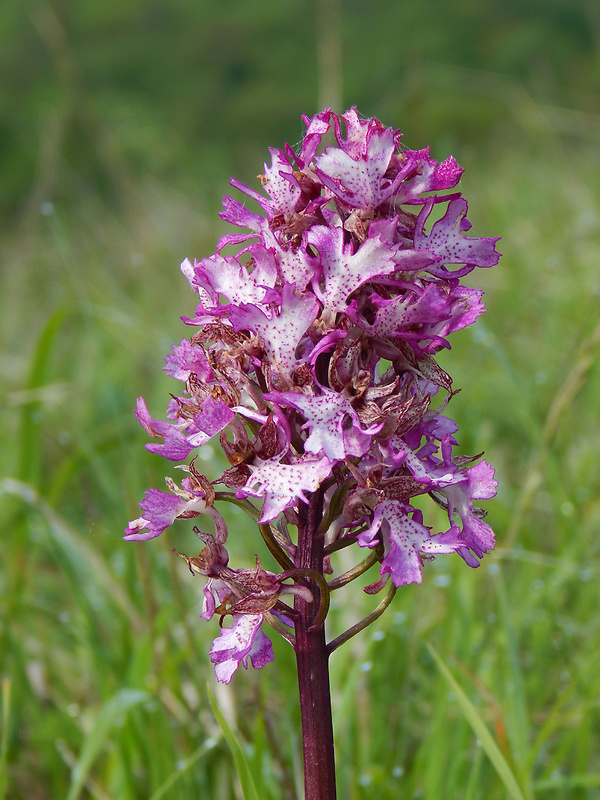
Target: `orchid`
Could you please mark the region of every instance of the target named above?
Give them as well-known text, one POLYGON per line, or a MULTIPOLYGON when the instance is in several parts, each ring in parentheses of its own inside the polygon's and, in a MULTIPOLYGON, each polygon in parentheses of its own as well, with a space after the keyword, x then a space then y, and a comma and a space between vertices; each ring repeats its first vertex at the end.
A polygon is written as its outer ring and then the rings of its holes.
MULTIPOLYGON (((471 238, 467 203, 456 188, 463 172, 452 156, 438 164, 427 149, 412 151, 402 146, 400 133, 374 119, 362 120, 354 107, 339 117, 328 109, 305 121, 307 132, 299 151, 271 149, 258 192, 232 179, 232 186, 258 205, 258 214, 246 208, 245 201, 225 196, 221 219, 245 231, 222 237, 213 256, 180 267, 199 299, 193 316, 181 318, 195 331, 166 357, 166 372, 184 385, 168 404, 167 421, 154 420, 140 397, 135 415, 150 435, 163 441, 146 445, 149 450, 181 463, 217 436, 230 466, 222 474, 200 475, 192 460, 180 487, 167 478, 168 494, 151 488, 140 504, 144 515, 128 525, 125 540, 156 538, 176 520, 210 516, 216 534, 195 530, 206 545, 198 557, 183 556, 191 570, 208 577, 203 618, 232 616, 233 626, 222 628, 210 653, 217 679, 228 684, 239 665, 261 668, 274 658, 264 627, 269 624, 290 642, 297 652, 303 723, 315 691, 327 717, 328 681, 314 685, 314 671, 326 666, 328 655, 362 626, 326 644, 323 625, 331 593, 377 563, 380 575, 365 591, 375 593, 390 585, 381 612, 401 585, 423 582, 427 562, 436 555, 457 553, 472 568, 494 545, 493 533, 472 501, 495 496, 494 469, 486 462, 455 454, 457 425, 442 413, 454 393, 451 378, 434 360, 453 332, 473 324, 483 311, 482 292, 459 284, 465 274, 498 264, 497 238, 471 238), (260 569, 232 570, 228 565, 226 524, 214 505, 218 502, 232 502, 248 512, 283 571, 278 576, 260 569), (330 554, 346 546, 367 549, 371 554, 351 576, 331 577, 330 554), (427 494, 448 513, 446 530, 430 528, 410 498, 427 494), (321 148, 322 139, 332 128, 336 144, 321 148), (281 599, 284 594, 296 595, 293 608, 281 599)), ((332 779, 306 774, 307 797, 334 797, 310 789, 332 779)), ((330 730, 316 733, 321 746, 330 747, 330 730)), ((312 746, 305 741, 305 763, 310 763, 312 746)))

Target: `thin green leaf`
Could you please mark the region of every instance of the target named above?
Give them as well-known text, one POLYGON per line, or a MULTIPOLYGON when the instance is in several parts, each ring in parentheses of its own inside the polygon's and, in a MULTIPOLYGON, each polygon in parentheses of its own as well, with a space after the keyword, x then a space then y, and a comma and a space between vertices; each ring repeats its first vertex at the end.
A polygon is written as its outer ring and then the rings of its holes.
POLYGON ((177 768, 147 800, 161 800, 177 781, 201 758, 208 752, 213 749, 219 740, 215 738, 209 738, 186 759, 178 763, 177 768))
POLYGON ((534 785, 537 792, 555 792, 559 790, 586 789, 595 789, 600 788, 600 773, 596 772, 594 773, 569 775, 565 776, 559 776, 537 782, 534 785))
POLYGON ((518 645, 511 611, 500 565, 495 583, 498 595, 499 617, 500 628, 503 632, 503 646, 501 652, 505 667, 507 688, 506 697, 506 715, 512 754, 522 783, 526 784, 528 774, 525 767, 529 750, 529 732, 531 728, 527 709, 526 694, 523 675, 519 661, 518 645))
POLYGON ((120 691, 105 704, 100 713, 82 748, 78 761, 72 772, 71 785, 67 800, 77 800, 86 780, 92 765, 105 743, 109 732, 112 726, 133 707, 151 698, 148 693, 135 690, 124 689, 120 691))
MULTIPOLYGON (((39 480, 41 471, 40 452, 40 426, 37 421, 37 415, 41 406, 40 399, 32 402, 26 402, 22 404, 20 432, 18 442, 19 462, 17 474, 21 480, 31 480, 35 482, 39 480)), ((24 389, 31 397, 35 397, 34 391, 43 387, 45 383, 51 380, 49 366, 53 349, 68 313, 66 309, 61 307, 56 310, 50 315, 39 336, 31 359, 28 376, 24 389)))
POLYGON ((480 742, 483 749, 492 763, 497 773, 513 800, 525 800, 525 797, 519 785, 515 776, 482 718, 476 708, 468 698, 441 657, 429 642, 427 647, 442 674, 455 696, 465 718, 480 742))
POLYGON ((122 583, 115 579, 108 565, 97 549, 90 546, 82 536, 68 524, 64 518, 59 514, 44 500, 33 486, 10 478, 0 479, 0 496, 4 494, 18 497, 38 511, 47 522, 49 531, 65 556, 73 562, 77 569, 85 573, 85 578, 95 580, 98 584, 123 612, 133 630, 141 630, 144 626, 144 620, 133 607, 123 587, 122 583))
POLYGON ((208 691, 209 701, 215 717, 233 755, 235 761, 244 800, 260 800, 248 761, 239 740, 227 722, 216 702, 208 686, 208 691))
POLYGON ((9 734, 10 711, 11 699, 11 690, 12 686, 9 678, 2 679, 2 730, 0 742, 0 800, 4 800, 8 785, 7 762, 9 734))

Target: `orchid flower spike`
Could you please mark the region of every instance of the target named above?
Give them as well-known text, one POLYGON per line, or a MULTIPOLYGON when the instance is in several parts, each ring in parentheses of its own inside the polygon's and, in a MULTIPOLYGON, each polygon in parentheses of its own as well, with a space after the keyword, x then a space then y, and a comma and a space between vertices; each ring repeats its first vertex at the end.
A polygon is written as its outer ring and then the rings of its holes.
MULTIPOLYGON (((438 554, 458 553, 471 568, 494 546, 494 534, 473 502, 495 496, 494 469, 486 462, 455 454, 457 425, 443 412, 454 392, 451 378, 434 359, 453 333, 474 323, 484 310, 481 291, 461 284, 461 279, 476 268, 488 268, 498 264, 497 239, 471 237, 467 203, 457 188, 463 171, 452 156, 438 164, 427 149, 411 150, 402 145, 400 133, 374 119, 361 119, 354 107, 339 117, 328 109, 305 121, 306 133, 300 148, 271 149, 257 191, 231 179, 244 200, 225 196, 221 218, 242 231, 224 236, 211 257, 183 262, 181 269, 198 299, 194 315, 183 319, 193 332, 166 357, 166 373, 182 383, 181 393, 170 400, 165 420, 153 420, 142 398, 138 399, 136 417, 155 441, 146 447, 179 464, 217 437, 229 465, 221 474, 201 475, 192 461, 180 486, 167 478, 167 492, 150 489, 140 504, 143 514, 127 527, 125 540, 156 538, 177 519, 210 517, 213 533, 199 533, 206 545, 201 573, 208 578, 203 616, 207 620, 220 608, 229 607, 234 626, 222 630, 210 653, 218 679, 228 682, 239 665, 261 667, 274 657, 262 622, 287 630, 293 627, 293 610, 281 600, 286 584, 264 570, 233 570, 228 567, 226 523, 215 507, 217 500, 237 503, 253 515, 263 536, 289 576, 297 548, 289 527, 297 524, 299 507, 320 491, 323 511, 319 535, 325 539, 326 556, 345 545, 370 549, 379 565, 379 579, 366 590, 379 591, 388 580, 395 587, 422 582, 424 565, 438 554), (411 498, 428 494, 447 511, 447 528, 433 532, 411 498), (323 137, 332 129, 336 144, 322 147, 323 137)), ((310 596, 308 576, 297 573, 297 594, 310 596)), ((329 595, 324 578, 319 594, 329 595)))

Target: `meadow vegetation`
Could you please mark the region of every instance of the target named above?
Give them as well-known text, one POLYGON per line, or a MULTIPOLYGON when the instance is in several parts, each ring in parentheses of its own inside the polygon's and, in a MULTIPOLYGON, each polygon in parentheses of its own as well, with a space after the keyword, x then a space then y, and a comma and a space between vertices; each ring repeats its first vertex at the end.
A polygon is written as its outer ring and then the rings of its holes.
MULTIPOLYGON (((14 41, 36 43, 54 70, 44 83, 33 65, 22 96, 24 116, 36 122, 18 142, 19 126, 3 108, 8 193, 3 202, 0 277, 1 454, 0 459, 0 677, 3 681, 0 756, 0 800, 94 797, 103 800, 227 800, 239 796, 233 760, 208 703, 207 685, 240 737, 262 799, 299 797, 300 736, 293 652, 274 638, 275 662, 259 672, 239 672, 229 688, 216 685, 207 653, 216 628, 198 619, 203 581, 169 550, 194 551, 192 521, 149 543, 123 543, 120 537, 148 485, 161 488, 167 464, 143 449, 147 438, 131 412, 139 394, 159 418, 174 386, 160 371, 171 344, 189 334, 177 317, 193 312, 195 299, 177 266, 183 258, 210 255, 225 227, 215 214, 230 173, 250 184, 273 146, 301 138, 300 113, 314 114, 315 90, 310 81, 292 99, 273 78, 283 70, 284 44, 274 45, 273 64, 249 54, 249 36, 273 36, 290 22, 279 4, 260 2, 258 21, 240 14, 230 26, 216 4, 206 2, 202 21, 183 0, 149 22, 145 37, 121 16, 140 4, 109 3, 96 20, 89 2, 63 26, 63 4, 26 4, 29 16, 2 11, 14 41), (237 62, 227 50, 208 76, 196 65, 203 78, 197 121, 184 115, 194 87, 181 87, 175 44, 183 21, 227 34, 238 47, 237 62), (175 76, 158 83, 155 109, 147 75, 135 69, 136 54, 146 61, 161 19, 175 76), (101 34, 119 21, 138 36, 121 38, 121 76, 101 34), (90 51, 68 38, 74 30, 90 37, 90 51), (109 79, 100 80, 103 57, 109 79)), ((499 497, 486 504, 499 546, 474 573, 458 557, 439 557, 425 568, 423 585, 399 589, 392 606, 376 624, 331 658, 340 798, 504 800, 508 792, 427 646, 432 643, 492 734, 526 800, 592 800, 600 789, 600 699, 598 587, 600 578, 600 363, 600 115, 597 56, 582 45, 593 24, 584 16, 571 19, 557 0, 543 22, 559 44, 553 73, 520 74, 515 19, 532 38, 534 27, 509 4, 503 33, 514 62, 484 63, 467 40, 458 59, 438 20, 438 62, 427 52, 416 67, 400 57, 394 67, 374 61, 381 87, 368 89, 352 62, 344 89, 345 102, 405 130, 408 147, 433 144, 436 159, 453 154, 465 169, 462 185, 477 236, 502 236, 500 266, 473 277, 486 293, 487 313, 472 329, 458 334, 442 362, 463 390, 450 402, 464 453, 484 452, 497 469, 499 497), (564 98, 586 65, 589 77, 570 106, 564 98)), ((235 562, 252 564, 256 548, 269 566, 253 525, 232 507, 228 519, 235 562)), ((333 600, 332 635, 370 611, 374 598, 345 600, 342 589, 333 600)), ((347 41, 358 41, 359 12, 348 2, 347 41)), ((15 43, 6 35, 5 63, 20 63, 15 43)), ((194 43, 188 31, 182 53, 194 43)))

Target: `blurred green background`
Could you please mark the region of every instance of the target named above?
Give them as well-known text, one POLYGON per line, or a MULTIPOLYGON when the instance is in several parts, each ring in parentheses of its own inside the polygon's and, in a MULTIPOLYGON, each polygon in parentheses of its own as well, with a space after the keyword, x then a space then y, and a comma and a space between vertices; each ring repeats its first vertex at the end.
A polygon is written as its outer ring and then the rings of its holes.
MULTIPOLYGON (((487 505, 499 548, 476 572, 448 556, 426 566, 424 584, 400 590, 386 615, 331 659, 340 799, 598 798, 600 787, 600 614, 600 418, 600 5, 594 0, 388 0, 360 4, 354 0, 21 0, 0 5, 0 364, 1 430, 0 501, 0 676, 3 680, 0 749, 0 800, 97 798, 117 800, 225 800, 240 797, 231 756, 207 703, 207 682, 240 737, 262 798, 292 800, 299 795, 300 742, 293 657, 287 643, 275 641, 276 661, 260 672, 237 674, 230 688, 216 687, 207 653, 217 628, 198 619, 201 585, 168 548, 192 552, 198 543, 186 522, 149 544, 122 543, 120 536, 147 487, 160 487, 171 465, 143 450, 146 436, 132 416, 136 396, 144 395, 154 416, 160 416, 175 385, 160 372, 170 345, 190 333, 177 318, 194 310, 194 298, 177 267, 182 258, 210 255, 225 227, 216 215, 231 174, 255 187, 269 148, 302 138, 301 115, 352 106, 404 131, 404 142, 413 150, 430 144, 439 161, 452 153, 466 170, 462 182, 476 236, 503 236, 501 266, 469 277, 486 291, 488 311, 471 331, 459 333, 442 362, 463 389, 448 410, 460 422, 463 453, 486 452, 500 479, 499 496, 487 505), (461 706, 431 657, 426 643, 433 643, 494 737, 519 789, 508 795, 499 764, 489 761, 461 706)), ((332 636, 370 611, 374 602, 351 587, 334 600, 332 636)), ((258 537, 240 515, 229 515, 236 567, 252 563, 258 537)))

